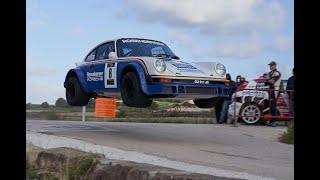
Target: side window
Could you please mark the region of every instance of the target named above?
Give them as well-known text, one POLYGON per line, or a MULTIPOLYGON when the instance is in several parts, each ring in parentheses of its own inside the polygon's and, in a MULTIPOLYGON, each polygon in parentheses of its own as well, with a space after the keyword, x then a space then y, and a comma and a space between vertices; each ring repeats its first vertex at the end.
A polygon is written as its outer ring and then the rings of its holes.
POLYGON ((96 50, 96 49, 92 51, 87 57, 85 61, 91 61, 95 60, 96 50))
POLYGON ((132 51, 132 49, 127 48, 123 48, 123 55, 127 55, 128 53, 132 51))
POLYGON ((111 52, 115 52, 114 42, 109 42, 107 43, 102 45, 97 48, 96 60, 108 59, 108 54, 111 52))

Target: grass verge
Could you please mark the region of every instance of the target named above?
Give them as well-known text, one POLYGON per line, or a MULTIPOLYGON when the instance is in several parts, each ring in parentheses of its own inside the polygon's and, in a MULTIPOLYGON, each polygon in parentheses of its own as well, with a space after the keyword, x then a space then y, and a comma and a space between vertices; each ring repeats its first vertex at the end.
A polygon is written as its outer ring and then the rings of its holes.
POLYGON ((288 127, 287 131, 280 137, 280 142, 288 144, 294 144, 294 123, 292 122, 288 127))

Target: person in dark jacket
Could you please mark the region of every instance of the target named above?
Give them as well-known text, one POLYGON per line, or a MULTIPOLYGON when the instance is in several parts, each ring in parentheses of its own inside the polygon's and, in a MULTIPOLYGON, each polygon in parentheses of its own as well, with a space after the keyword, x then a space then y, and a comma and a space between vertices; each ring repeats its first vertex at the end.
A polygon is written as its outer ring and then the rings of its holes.
POLYGON ((245 77, 241 76, 240 80, 240 84, 242 84, 246 82, 247 83, 249 82, 247 81, 246 81, 245 77))
MULTIPOLYGON (((270 99, 271 103, 270 110, 271 114, 273 117, 278 115, 276 104, 277 104, 276 101, 275 90, 274 92, 276 82, 280 80, 281 74, 277 69, 277 65, 276 62, 272 61, 268 64, 270 68, 269 76, 267 81, 267 85, 269 85, 269 89, 272 90, 268 93, 270 93, 270 99)), ((274 127, 277 126, 276 120, 277 119, 273 118, 272 119, 270 122, 270 126, 274 127)))
POLYGON ((223 100, 224 100, 222 105, 222 109, 220 113, 220 116, 218 120, 219 124, 220 124, 224 123, 225 119, 228 115, 228 110, 229 106, 232 102, 232 95, 236 90, 237 86, 235 82, 233 80, 232 82, 231 76, 230 74, 226 74, 226 77, 228 81, 229 79, 229 83, 227 85, 229 88, 228 94, 229 96, 224 98, 223 100))
MULTIPOLYGON (((294 92, 290 91, 287 92, 287 93, 289 97, 289 109, 290 117, 294 117, 294 92)), ((286 90, 294 90, 294 67, 292 71, 292 76, 288 79, 287 84, 286 90)), ((292 119, 293 121, 293 118, 292 119)))

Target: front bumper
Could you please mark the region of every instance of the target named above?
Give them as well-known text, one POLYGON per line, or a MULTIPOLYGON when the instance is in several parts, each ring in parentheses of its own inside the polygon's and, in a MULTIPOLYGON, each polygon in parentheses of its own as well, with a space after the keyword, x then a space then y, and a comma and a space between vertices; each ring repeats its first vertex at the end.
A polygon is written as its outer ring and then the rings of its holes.
POLYGON ((214 97, 227 97, 228 95, 228 87, 227 87, 223 84, 207 84, 185 83, 176 83, 178 82, 168 83, 155 82, 151 84, 148 84, 146 90, 146 94, 151 96, 154 95, 166 95, 177 96, 194 97, 198 97, 198 98, 202 97, 202 96, 207 98, 214 97))

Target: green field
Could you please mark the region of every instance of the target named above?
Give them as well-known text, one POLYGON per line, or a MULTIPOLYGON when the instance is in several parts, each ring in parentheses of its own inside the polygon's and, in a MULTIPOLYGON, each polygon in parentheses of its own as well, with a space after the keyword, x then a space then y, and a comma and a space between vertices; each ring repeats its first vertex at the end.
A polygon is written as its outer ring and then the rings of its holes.
MULTIPOLYGON (((214 108, 205 110, 201 110, 197 108, 192 104, 185 102, 163 101, 154 101, 151 107, 147 108, 136 108, 128 107, 122 104, 123 103, 118 103, 117 108, 116 118, 112 119, 108 118, 96 118, 94 112, 93 106, 87 107, 86 120, 89 121, 104 121, 127 122, 139 122, 162 123, 193 123, 208 124, 215 123, 215 115, 214 108), (181 110, 187 108, 187 110, 181 110)), ((49 107, 43 107, 39 104, 29 104, 26 114, 28 119, 55 120, 73 120, 77 121, 81 120, 82 112, 82 107, 73 107, 69 106, 61 107, 57 107, 53 105, 49 105, 49 107)))

